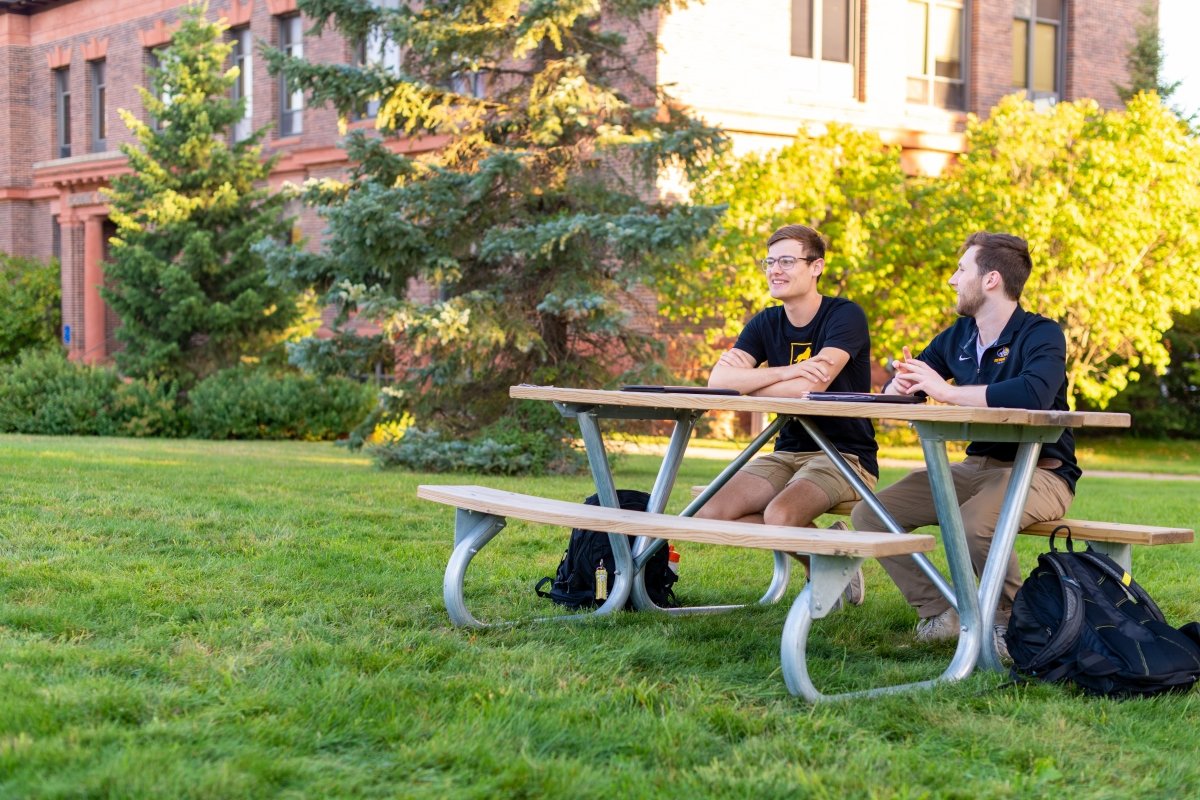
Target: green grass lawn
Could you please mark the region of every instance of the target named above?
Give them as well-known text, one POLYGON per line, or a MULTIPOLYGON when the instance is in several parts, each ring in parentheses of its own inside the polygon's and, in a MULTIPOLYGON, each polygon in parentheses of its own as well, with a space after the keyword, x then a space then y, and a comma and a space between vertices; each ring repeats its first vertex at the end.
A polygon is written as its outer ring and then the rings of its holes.
MULTIPOLYGON (((633 613, 576 625, 525 625, 481 632, 451 629, 441 602, 441 576, 452 545, 453 510, 414 498, 420 482, 475 482, 574 500, 591 492, 588 477, 484 478, 377 472, 363 457, 320 443, 239 443, 0 436, 0 695, 0 797, 244 798, 265 797, 686 797, 1011 797, 1186 797, 1200 794, 1200 764, 1189 754, 1200 717, 1199 693, 1141 701, 1096 700, 1050 686, 1011 686, 990 673, 938 691, 811 707, 786 692, 779 669, 779 638, 787 604, 692 619, 633 613)), ((952 645, 919 645, 912 640, 913 617, 876 563, 870 563, 867 604, 818 622, 810 643, 811 669, 819 688, 835 691, 937 676, 950 660, 952 645)), ((558 564, 567 532, 515 522, 477 560, 468 578, 468 601, 482 619, 521 618, 550 612, 531 587, 558 564)), ((1200 487, 1195 481, 1084 478, 1073 516, 1197 527, 1200 487)), ((769 581, 768 555, 684 543, 678 594, 688 604, 753 601, 769 581)), ((1200 552, 1192 545, 1134 552, 1134 572, 1175 624, 1200 617, 1200 552)), ((619 486, 649 488, 656 462, 648 456, 625 456, 618 465, 619 486)), ((684 465, 672 506, 682 508, 690 485, 710 480, 721 464, 700 459, 684 465)), ((1031 538, 1020 543, 1023 571, 1046 541, 1031 538)), ((1145 459, 1179 462, 1172 449, 1145 459)), ((904 473, 885 469, 885 483, 904 473)))

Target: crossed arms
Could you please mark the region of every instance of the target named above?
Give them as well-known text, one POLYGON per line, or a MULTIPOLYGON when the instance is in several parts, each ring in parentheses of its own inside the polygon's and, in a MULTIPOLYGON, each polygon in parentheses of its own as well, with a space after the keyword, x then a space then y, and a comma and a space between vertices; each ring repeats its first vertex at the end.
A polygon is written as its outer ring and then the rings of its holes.
POLYGON ((723 354, 710 372, 709 387, 734 389, 745 395, 781 397, 797 397, 808 391, 819 391, 827 388, 849 361, 851 354, 839 348, 826 346, 810 359, 784 366, 758 368, 755 358, 743 350, 733 348, 723 354))

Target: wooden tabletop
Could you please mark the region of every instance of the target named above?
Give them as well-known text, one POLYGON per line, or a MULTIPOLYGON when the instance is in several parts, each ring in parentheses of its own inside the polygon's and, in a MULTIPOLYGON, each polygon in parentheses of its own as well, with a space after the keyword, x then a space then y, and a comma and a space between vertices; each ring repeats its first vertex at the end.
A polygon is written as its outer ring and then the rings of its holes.
POLYGON ((943 405, 824 401, 786 398, 680 393, 631 392, 611 390, 579 389, 549 386, 518 385, 510 388, 510 396, 516 399, 529 399, 587 405, 677 409, 754 411, 778 414, 925 421, 1020 425, 1027 426, 1127 428, 1131 418, 1125 413, 1052 411, 943 405))

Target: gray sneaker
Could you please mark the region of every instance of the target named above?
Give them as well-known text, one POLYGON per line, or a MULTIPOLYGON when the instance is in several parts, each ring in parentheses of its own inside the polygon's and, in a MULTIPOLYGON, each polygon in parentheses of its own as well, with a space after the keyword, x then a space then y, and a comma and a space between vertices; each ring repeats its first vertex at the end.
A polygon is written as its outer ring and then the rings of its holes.
MULTIPOLYGON (((860 565, 855 572, 842 594, 835 603, 832 611, 838 611, 846 604, 857 606, 863 605, 865 601, 865 579, 860 565)), ((828 530, 850 530, 845 522, 839 520, 828 526, 828 530)))
POLYGON ((916 640, 924 642, 937 641, 957 638, 960 631, 960 621, 957 613, 952 607, 933 617, 921 619, 918 623, 916 629, 916 640))
POLYGON ((1007 628, 1003 625, 995 625, 993 631, 993 642, 995 650, 1001 662, 1008 663, 1012 662, 1007 646, 1005 638, 1007 628))

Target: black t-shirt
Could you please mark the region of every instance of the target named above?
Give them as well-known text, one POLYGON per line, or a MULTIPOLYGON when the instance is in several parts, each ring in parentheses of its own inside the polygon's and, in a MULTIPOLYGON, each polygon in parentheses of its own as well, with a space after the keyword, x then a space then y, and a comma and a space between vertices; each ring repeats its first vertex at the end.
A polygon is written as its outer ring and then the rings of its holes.
MULTIPOLYGON (((734 347, 751 355, 760 366, 764 361, 770 367, 784 366, 808 359, 826 347, 835 347, 849 353, 849 361, 828 387, 829 391, 870 392, 870 340, 865 312, 856 304, 843 298, 824 296, 812 323, 799 328, 789 322, 782 306, 772 306, 756 315, 746 324, 734 347)), ((873 475, 878 476, 877 449, 872 421, 866 419, 813 417, 818 427, 840 452, 858 456, 862 466, 873 475)), ((776 442, 776 451, 797 452, 819 451, 817 445, 798 422, 792 420, 782 428, 776 442)))

